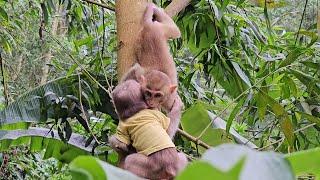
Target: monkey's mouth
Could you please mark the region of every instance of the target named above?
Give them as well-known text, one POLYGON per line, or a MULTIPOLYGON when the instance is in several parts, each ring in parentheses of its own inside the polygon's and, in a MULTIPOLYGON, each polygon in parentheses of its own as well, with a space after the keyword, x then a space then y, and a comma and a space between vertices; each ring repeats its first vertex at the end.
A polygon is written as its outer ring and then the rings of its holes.
POLYGON ((147 100, 147 105, 151 108, 156 108, 157 106, 157 104, 156 103, 148 102, 147 100))

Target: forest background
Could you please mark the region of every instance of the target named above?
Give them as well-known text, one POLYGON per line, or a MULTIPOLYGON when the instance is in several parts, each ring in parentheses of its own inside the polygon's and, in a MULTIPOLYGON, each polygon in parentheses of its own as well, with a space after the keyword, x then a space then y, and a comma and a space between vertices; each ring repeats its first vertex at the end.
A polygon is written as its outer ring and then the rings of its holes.
MULTIPOLYGON (((178 149, 188 155, 189 159, 195 162, 177 178, 198 177, 208 170, 208 177, 243 177, 247 173, 255 175, 263 175, 267 180, 278 174, 267 173, 275 169, 283 170, 278 177, 287 177, 294 174, 302 178, 313 178, 320 175, 320 79, 320 0, 201 0, 192 2, 174 18, 182 33, 182 37, 169 43, 179 74, 179 93, 186 107, 181 120, 181 127, 174 141, 178 149), (236 161, 229 164, 227 168, 222 165, 221 153, 225 156, 237 156, 236 161), (238 146, 217 146, 233 142, 246 145, 248 149, 238 146), (261 158, 258 165, 252 165, 249 160, 244 161, 244 155, 254 160, 261 158), (272 154, 254 151, 248 148, 253 148, 259 151, 272 151, 283 154, 272 154), (200 161, 201 157, 209 161, 209 165, 200 161), (205 152, 209 147, 214 147, 212 151, 205 152), (282 160, 280 165, 275 162, 282 160)), ((79 169, 86 172, 84 177, 117 177, 117 171, 107 164, 115 164, 118 155, 108 147, 107 137, 114 133, 118 121, 108 97, 111 85, 117 85, 117 51, 119 47, 117 40, 115 5, 113 0, 104 1, 76 0, 0 0, 0 67, 1 71, 0 100, 0 177, 6 179, 70 179, 80 174, 79 169), (85 162, 98 169, 94 172, 85 162)), ((156 5, 165 8, 171 1, 155 0, 156 5)), ((121 177, 127 173, 120 171, 121 177)))

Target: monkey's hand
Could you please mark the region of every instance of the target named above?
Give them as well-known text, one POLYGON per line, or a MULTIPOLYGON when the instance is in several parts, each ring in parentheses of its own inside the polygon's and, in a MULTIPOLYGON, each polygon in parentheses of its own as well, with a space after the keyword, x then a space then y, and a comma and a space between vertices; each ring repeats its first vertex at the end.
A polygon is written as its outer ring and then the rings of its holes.
POLYGON ((172 109, 168 114, 169 119, 170 117, 170 122, 169 126, 167 130, 167 132, 172 140, 179 126, 180 121, 181 117, 182 110, 184 107, 184 105, 181 99, 177 93, 176 96, 172 109))
POLYGON ((146 26, 153 30, 163 34, 167 39, 172 38, 172 39, 179 38, 181 35, 181 33, 179 29, 173 20, 167 15, 163 9, 158 7, 152 3, 149 3, 148 2, 146 11, 144 15, 144 22, 146 26))
POLYGON ((129 145, 128 145, 124 143, 123 143, 117 139, 115 135, 112 135, 108 140, 110 145, 114 151, 115 150, 118 153, 122 155, 126 155, 130 154, 130 152, 129 145))

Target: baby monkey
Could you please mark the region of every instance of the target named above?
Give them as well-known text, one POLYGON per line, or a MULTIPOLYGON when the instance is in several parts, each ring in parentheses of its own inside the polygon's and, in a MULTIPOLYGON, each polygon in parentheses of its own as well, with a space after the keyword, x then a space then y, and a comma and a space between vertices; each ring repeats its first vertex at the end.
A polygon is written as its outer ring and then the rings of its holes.
POLYGON ((150 70, 146 72, 139 64, 135 64, 123 77, 120 83, 129 80, 135 80, 140 83, 142 95, 148 107, 148 108, 161 110, 159 109, 165 104, 170 104, 170 107, 168 107, 169 112, 167 114, 171 121, 169 127, 167 131, 170 137, 172 139, 178 126, 181 114, 181 111, 183 107, 183 103, 180 98, 177 94, 177 85, 173 84, 171 80, 168 75, 160 71, 156 70, 150 70))
MULTIPOLYGON (((123 154, 131 154, 120 160, 120 167, 130 171, 139 176, 150 179, 170 179, 176 176, 177 173, 187 165, 187 159, 183 153, 178 153, 171 139, 168 135, 166 131, 171 120, 158 110, 149 109, 141 93, 141 86, 137 81, 129 79, 119 84, 112 93, 113 100, 120 119, 116 134, 109 138, 109 142, 114 150, 123 154), (134 153, 130 152, 129 145, 132 145, 138 153, 134 153)), ((174 106, 173 110, 179 106, 174 106)))

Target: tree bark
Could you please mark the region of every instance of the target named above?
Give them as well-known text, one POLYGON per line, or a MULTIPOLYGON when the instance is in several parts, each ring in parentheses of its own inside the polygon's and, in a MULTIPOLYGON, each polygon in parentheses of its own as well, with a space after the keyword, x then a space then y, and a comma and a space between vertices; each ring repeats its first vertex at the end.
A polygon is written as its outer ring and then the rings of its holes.
POLYGON ((140 22, 147 4, 148 0, 117 0, 116 3, 116 16, 117 26, 118 48, 118 79, 120 79, 125 72, 135 63, 134 49, 137 36, 141 28, 140 22))

